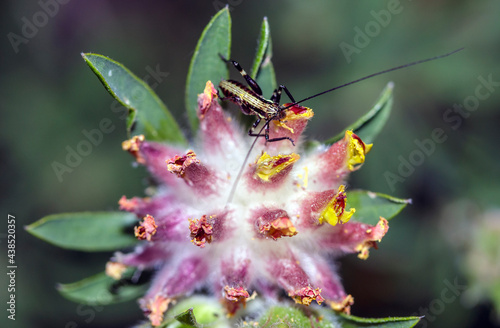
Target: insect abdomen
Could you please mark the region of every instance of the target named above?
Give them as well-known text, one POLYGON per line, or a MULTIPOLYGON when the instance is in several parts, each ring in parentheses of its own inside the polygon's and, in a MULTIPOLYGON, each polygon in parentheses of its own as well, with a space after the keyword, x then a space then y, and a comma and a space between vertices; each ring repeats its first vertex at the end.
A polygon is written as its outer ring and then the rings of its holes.
POLYGON ((238 82, 233 80, 224 80, 220 82, 219 86, 224 96, 235 103, 240 106, 245 107, 251 111, 255 112, 247 114, 255 114, 264 118, 270 115, 275 113, 277 109, 274 103, 260 96, 245 86, 238 82))

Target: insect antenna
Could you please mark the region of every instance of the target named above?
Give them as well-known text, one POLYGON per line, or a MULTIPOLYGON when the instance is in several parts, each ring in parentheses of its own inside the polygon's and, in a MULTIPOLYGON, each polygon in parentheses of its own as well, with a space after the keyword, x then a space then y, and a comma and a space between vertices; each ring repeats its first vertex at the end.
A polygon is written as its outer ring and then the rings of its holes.
MULTIPOLYGON (((259 137, 255 137, 253 142, 251 145, 243 162, 233 185, 230 192, 228 199, 226 203, 226 206, 231 203, 237 187, 237 185, 240 179, 243 172, 244 168, 255 145, 259 137)), ((263 126, 259 131, 258 134, 260 135, 262 132, 270 122, 271 121, 266 121, 266 122, 263 126)))
POLYGON ((367 79, 393 71, 405 68, 430 61, 431 61, 449 56, 460 51, 464 49, 464 46, 451 52, 441 55, 421 60, 402 65, 381 71, 374 73, 352 81, 335 87, 305 98, 299 101, 297 101, 281 109, 281 110, 285 110, 298 104, 311 99, 330 92, 362 81, 367 79))
MULTIPOLYGON (((446 57, 456 53, 464 49, 463 47, 442 55, 441 55, 413 62, 388 69, 374 73, 352 81, 335 87, 305 98, 299 101, 294 102, 280 109, 280 111, 283 111, 294 106, 298 104, 319 96, 333 91, 342 88, 362 81, 373 77, 387 73, 405 68, 430 61, 446 57)), ((226 206, 231 203, 235 193, 238 184, 242 174, 245 166, 254 147, 259 137, 255 137, 255 139, 252 144, 242 164, 235 181, 232 187, 227 201, 226 206)), ((278 117, 279 113, 276 113, 274 116, 267 120, 257 135, 260 135, 265 128, 269 125, 271 121, 278 117)), ((225 62, 226 60, 222 56, 221 57, 225 62)))

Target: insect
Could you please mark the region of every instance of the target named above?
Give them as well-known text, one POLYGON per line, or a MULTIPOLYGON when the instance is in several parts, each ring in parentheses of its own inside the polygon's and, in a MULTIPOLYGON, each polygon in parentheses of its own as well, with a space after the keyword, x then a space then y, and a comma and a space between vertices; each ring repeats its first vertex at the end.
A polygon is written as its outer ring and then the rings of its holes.
POLYGON ((299 101, 295 101, 289 90, 284 85, 280 85, 273 93, 270 99, 264 98, 260 87, 255 80, 248 75, 238 62, 224 58, 220 53, 219 55, 224 62, 231 64, 237 69, 246 81, 249 87, 245 86, 239 82, 234 80, 221 80, 219 87, 225 97, 218 97, 222 100, 228 100, 239 106, 244 115, 256 115, 257 119, 248 132, 249 135, 256 137, 249 149, 229 194, 226 205, 231 202, 244 169, 245 165, 256 142, 259 137, 265 137, 267 142, 274 142, 287 139, 295 146, 294 140, 289 137, 269 138, 269 126, 272 120, 282 120, 286 115, 286 110, 298 104, 316 97, 364 80, 376 76, 422 63, 449 56, 464 49, 464 47, 442 55, 413 62, 377 72, 335 87, 305 98, 299 101), (292 102, 292 104, 280 105, 281 94, 283 89, 292 102), (266 120, 264 126, 256 133, 253 132, 262 120, 266 120), (261 133, 265 130, 264 134, 261 133))
POLYGON ((260 137, 264 136, 267 142, 274 142, 288 139, 294 146, 294 142, 290 137, 273 138, 269 139, 269 123, 273 120, 282 120, 285 116, 285 108, 279 104, 282 91, 284 90, 292 102, 296 102, 289 91, 284 85, 280 85, 273 93, 269 100, 263 97, 261 88, 254 79, 252 79, 240 65, 239 63, 233 60, 227 59, 220 55, 221 59, 227 63, 231 63, 240 73, 246 81, 250 89, 239 82, 234 80, 221 80, 219 87, 224 95, 220 100, 229 100, 239 106, 245 115, 256 115, 257 119, 247 133, 251 136, 260 137), (263 119, 266 121, 265 128, 265 134, 258 133, 254 133, 255 129, 263 119))
POLYGON ((219 55, 224 62, 231 64, 238 70, 247 83, 248 87, 235 80, 221 80, 219 87, 224 96, 220 100, 228 100, 239 106, 244 115, 256 115, 257 119, 248 132, 248 135, 256 137, 265 137, 267 142, 275 142, 287 139, 294 145, 294 140, 289 137, 269 138, 269 125, 272 120, 282 120, 286 115, 287 109, 305 101, 372 77, 411 66, 449 56, 464 49, 460 48, 449 53, 417 61, 377 72, 316 94, 305 98, 296 102, 287 87, 281 84, 273 93, 270 99, 263 97, 261 88, 253 78, 248 75, 238 62, 219 55), (285 105, 280 105, 282 91, 284 91, 293 103, 285 105), (253 133, 255 129, 263 119, 266 125, 257 133, 253 133), (263 135, 262 130, 265 130, 263 135))

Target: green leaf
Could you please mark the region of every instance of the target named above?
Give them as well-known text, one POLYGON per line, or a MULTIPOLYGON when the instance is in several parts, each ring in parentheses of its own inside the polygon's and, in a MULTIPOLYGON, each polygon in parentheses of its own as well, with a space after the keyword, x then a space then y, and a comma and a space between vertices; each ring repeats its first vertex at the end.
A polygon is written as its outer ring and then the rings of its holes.
POLYGON ((354 123, 347 127, 339 134, 325 142, 327 144, 332 144, 343 138, 346 130, 352 130, 356 134, 367 144, 372 143, 385 124, 389 116, 393 102, 393 97, 392 93, 394 85, 392 82, 389 82, 383 91, 380 97, 372 109, 354 123))
POLYGON ((373 225, 378 223, 380 215, 386 219, 389 220, 399 213, 407 204, 411 204, 411 199, 401 199, 380 193, 360 190, 347 191, 347 203, 346 208, 355 208, 356 210, 352 218, 357 221, 373 225))
POLYGON ((201 325, 197 323, 196 319, 193 312, 193 308, 191 308, 180 314, 175 316, 175 319, 187 327, 194 328, 199 328, 202 326, 201 325))
POLYGON ((292 307, 282 306, 274 306, 263 314, 259 321, 260 326, 279 327, 288 327, 303 328, 307 328, 311 327, 311 321, 300 309, 292 307))
POLYGON ((268 25, 267 17, 264 17, 261 27, 259 38, 257 42, 257 47, 255 56, 250 76, 255 79, 259 71, 261 65, 263 61, 269 44, 270 34, 269 23, 268 25))
POLYGON ((198 42, 191 61, 187 78, 186 89, 186 107, 191 128, 193 132, 197 132, 199 121, 197 115, 197 100, 198 94, 202 93, 208 80, 212 81, 216 87, 220 79, 228 79, 228 69, 227 64, 219 58, 219 54, 223 55, 225 58, 229 58, 231 41, 231 19, 229 13, 229 9, 226 7, 216 14, 205 28, 198 42))
POLYGON ((261 88, 265 97, 269 98, 277 86, 274 68, 271 61, 272 55, 272 46, 269 23, 268 24, 267 16, 262 21, 260 37, 259 37, 257 50, 252 68, 252 78, 254 78, 261 88))
POLYGON ((35 236, 43 240, 60 247, 74 250, 85 251, 107 251, 114 250, 134 245, 137 241, 132 234, 126 231, 138 220, 135 214, 124 212, 81 212, 79 213, 68 213, 49 215, 26 227, 26 230, 35 236))
POLYGON ((161 326, 161 328, 185 328, 202 327, 221 328, 230 326, 226 316, 226 313, 220 303, 212 297, 196 295, 182 300, 169 309, 161 326))
POLYGON ((88 53, 82 53, 82 57, 97 76, 108 92, 124 106, 129 110, 129 115, 127 119, 127 129, 129 136, 135 135, 144 134, 147 140, 161 141, 165 141, 173 143, 186 143, 185 138, 175 120, 164 104, 149 86, 121 64, 107 57, 98 54, 88 53))
MULTIPOLYGON (((122 302, 138 298, 145 293, 147 285, 130 285, 125 284, 119 285, 119 281, 115 280, 103 273, 98 274, 74 283, 66 284, 59 284, 57 287, 58 291, 65 297, 75 302, 91 305, 105 305, 122 302)), ((130 267, 124 274, 124 277, 130 277, 133 271, 130 267)))
MULTIPOLYGON (((260 30, 260 34, 257 43, 257 48, 250 75, 257 83, 263 92, 263 97, 269 99, 276 87, 276 82, 274 70, 271 60, 272 54, 272 48, 269 24, 266 16, 264 18, 260 30)), ((242 111, 236 111, 232 115, 237 117, 241 123, 249 129, 251 124, 255 122, 255 117, 251 115, 243 115, 242 111)))
POLYGON ((413 327, 420 321, 421 317, 393 317, 376 319, 366 318, 362 318, 354 316, 346 315, 340 314, 339 319, 342 328, 409 328, 413 327))
MULTIPOLYGON (((339 327, 335 323, 334 315, 332 311, 325 311, 325 308, 313 307, 307 308, 303 307, 299 308, 292 306, 273 306, 268 311, 263 314, 259 320, 259 327, 282 327, 305 328, 326 328, 339 327)), ((255 326, 251 323, 247 325, 242 325, 242 327, 253 327, 255 326)))

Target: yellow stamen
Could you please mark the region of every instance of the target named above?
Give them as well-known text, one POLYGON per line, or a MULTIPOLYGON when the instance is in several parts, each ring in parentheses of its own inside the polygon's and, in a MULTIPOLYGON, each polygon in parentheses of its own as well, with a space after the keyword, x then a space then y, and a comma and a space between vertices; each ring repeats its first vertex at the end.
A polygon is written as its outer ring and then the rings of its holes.
POLYGON ((339 223, 343 224, 349 221, 351 217, 355 212, 355 208, 351 208, 349 211, 345 211, 346 201, 345 185, 340 185, 337 193, 330 201, 319 217, 319 223, 321 224, 325 222, 325 221, 333 226, 339 223))
POLYGON ((140 153, 139 154, 141 144, 143 143, 145 139, 145 135, 137 135, 139 136, 135 136, 128 140, 123 141, 122 144, 122 149, 129 152, 131 154, 135 157, 138 163, 143 164, 145 163, 145 159, 142 157, 140 153))
POLYGON ((276 240, 284 236, 291 237, 297 235, 297 231, 293 224, 288 217, 280 217, 271 222, 267 224, 262 225, 259 229, 260 233, 264 235, 268 236, 275 240, 276 240))
POLYGON ((345 296, 343 300, 338 302, 330 302, 330 306, 333 310, 344 313, 349 315, 350 313, 350 306, 354 304, 354 299, 350 294, 346 296, 345 296))
POLYGON ((358 169, 360 164, 364 163, 366 154, 371 150, 373 144, 366 144, 355 134, 349 130, 345 132, 344 142, 347 142, 347 164, 350 171, 354 171, 354 170, 358 169))
POLYGON ((372 234, 369 239, 366 240, 357 245, 354 249, 358 254, 358 258, 365 260, 369 257, 369 251, 371 247, 377 248, 377 241, 380 242, 382 238, 387 232, 389 227, 388 222, 384 217, 380 217, 379 221, 376 226, 372 229, 368 229, 367 234, 372 234))
POLYGON ((263 181, 267 182, 283 170, 291 165, 297 161, 301 157, 297 154, 293 153, 289 155, 284 155, 270 156, 265 152, 257 161, 256 165, 255 176, 259 178, 263 181))
POLYGON ((151 241, 152 236, 156 234, 158 225, 157 227, 154 217, 148 214, 143 219, 139 226, 135 226, 134 228, 134 232, 135 236, 136 237, 140 240, 144 240, 151 241))
POLYGON ((120 280, 127 267, 126 265, 122 263, 110 261, 106 263, 106 267, 105 271, 106 275, 114 279, 115 280, 120 280))
POLYGON ((168 308, 169 304, 172 300, 161 295, 157 295, 153 300, 150 300, 146 306, 150 312, 148 316, 152 326, 160 326, 163 321, 164 314, 168 308))
MULTIPOLYGON (((286 117, 282 120, 277 120, 273 121, 276 127, 280 127, 289 130, 293 135, 294 129, 285 124, 288 122, 293 123, 294 121, 306 119, 306 120, 312 118, 314 115, 313 111, 309 108, 296 105, 286 110, 286 117)), ((290 104, 284 104, 285 107, 290 104)))

